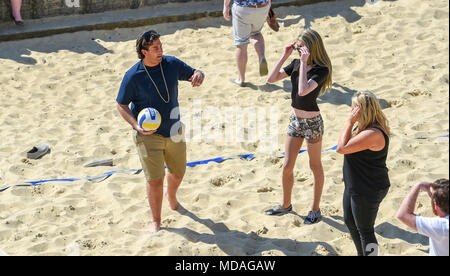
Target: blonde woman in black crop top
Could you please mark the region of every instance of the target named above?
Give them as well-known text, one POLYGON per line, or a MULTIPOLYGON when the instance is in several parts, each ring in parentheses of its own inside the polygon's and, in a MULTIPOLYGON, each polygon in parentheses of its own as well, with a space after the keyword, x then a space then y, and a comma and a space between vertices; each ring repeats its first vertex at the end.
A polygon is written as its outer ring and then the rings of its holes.
POLYGON ((323 121, 316 100, 320 93, 324 93, 326 89, 331 87, 332 79, 332 66, 320 36, 316 31, 307 28, 299 37, 297 41, 289 44, 285 47, 283 55, 269 75, 267 82, 272 83, 290 77, 292 84, 291 104, 293 111, 291 117, 285 144, 285 159, 283 167, 283 200, 282 204, 266 211, 266 215, 281 215, 292 211, 291 197, 294 180, 293 171, 298 154, 306 138, 309 157, 309 164, 314 176, 314 200, 305 222, 310 224, 318 222, 321 216, 320 209, 320 202, 324 181, 324 174, 321 160, 322 138, 324 131, 323 121), (299 54, 299 58, 293 60, 287 67, 281 68, 285 62, 294 51, 299 54))

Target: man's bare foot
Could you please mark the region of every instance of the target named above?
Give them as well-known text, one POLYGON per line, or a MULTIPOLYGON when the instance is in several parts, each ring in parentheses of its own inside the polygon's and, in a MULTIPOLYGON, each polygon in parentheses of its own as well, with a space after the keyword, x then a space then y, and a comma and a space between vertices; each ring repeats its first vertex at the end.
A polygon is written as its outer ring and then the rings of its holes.
POLYGON ((176 197, 171 199, 170 197, 168 198, 170 207, 173 210, 177 210, 180 205, 179 204, 176 198, 176 197))
POLYGON ((160 229, 160 222, 152 222, 149 230, 151 234, 152 233, 153 235, 153 233, 157 233, 160 229))
POLYGON ((168 191, 165 191, 165 195, 168 199, 170 207, 173 210, 177 210, 180 205, 179 204, 176 198, 176 196, 173 197, 173 199, 170 195, 169 197, 168 191))

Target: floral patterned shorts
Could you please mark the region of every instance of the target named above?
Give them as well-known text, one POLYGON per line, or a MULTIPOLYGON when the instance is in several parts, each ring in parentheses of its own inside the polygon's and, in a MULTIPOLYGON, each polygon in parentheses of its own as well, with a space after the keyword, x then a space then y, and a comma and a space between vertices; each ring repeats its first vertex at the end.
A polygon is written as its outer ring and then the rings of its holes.
POLYGON ((299 138, 306 138, 310 143, 319 141, 324 132, 324 123, 321 114, 313 118, 298 118, 294 115, 291 115, 288 130, 288 135, 292 137, 299 138))

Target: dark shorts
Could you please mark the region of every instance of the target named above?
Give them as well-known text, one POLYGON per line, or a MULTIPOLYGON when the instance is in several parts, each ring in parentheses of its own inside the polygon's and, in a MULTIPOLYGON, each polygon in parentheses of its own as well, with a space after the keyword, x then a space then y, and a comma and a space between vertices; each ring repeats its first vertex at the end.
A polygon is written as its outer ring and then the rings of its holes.
POLYGON ((319 138, 323 136, 324 132, 324 123, 321 115, 311 118, 298 118, 294 115, 291 115, 287 134, 292 137, 299 138, 304 138, 310 141, 315 141, 320 140, 319 138))

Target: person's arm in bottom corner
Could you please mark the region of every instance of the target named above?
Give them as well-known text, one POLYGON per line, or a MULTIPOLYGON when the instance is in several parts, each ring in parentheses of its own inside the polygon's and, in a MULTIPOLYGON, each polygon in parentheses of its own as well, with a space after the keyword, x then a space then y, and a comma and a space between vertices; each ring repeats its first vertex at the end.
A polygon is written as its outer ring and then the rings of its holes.
POLYGON ((415 207, 419 193, 422 187, 423 186, 430 183, 421 182, 421 183, 415 184, 409 193, 403 201, 397 213, 396 217, 405 224, 416 231, 418 231, 416 223, 416 216, 414 212, 415 207))

